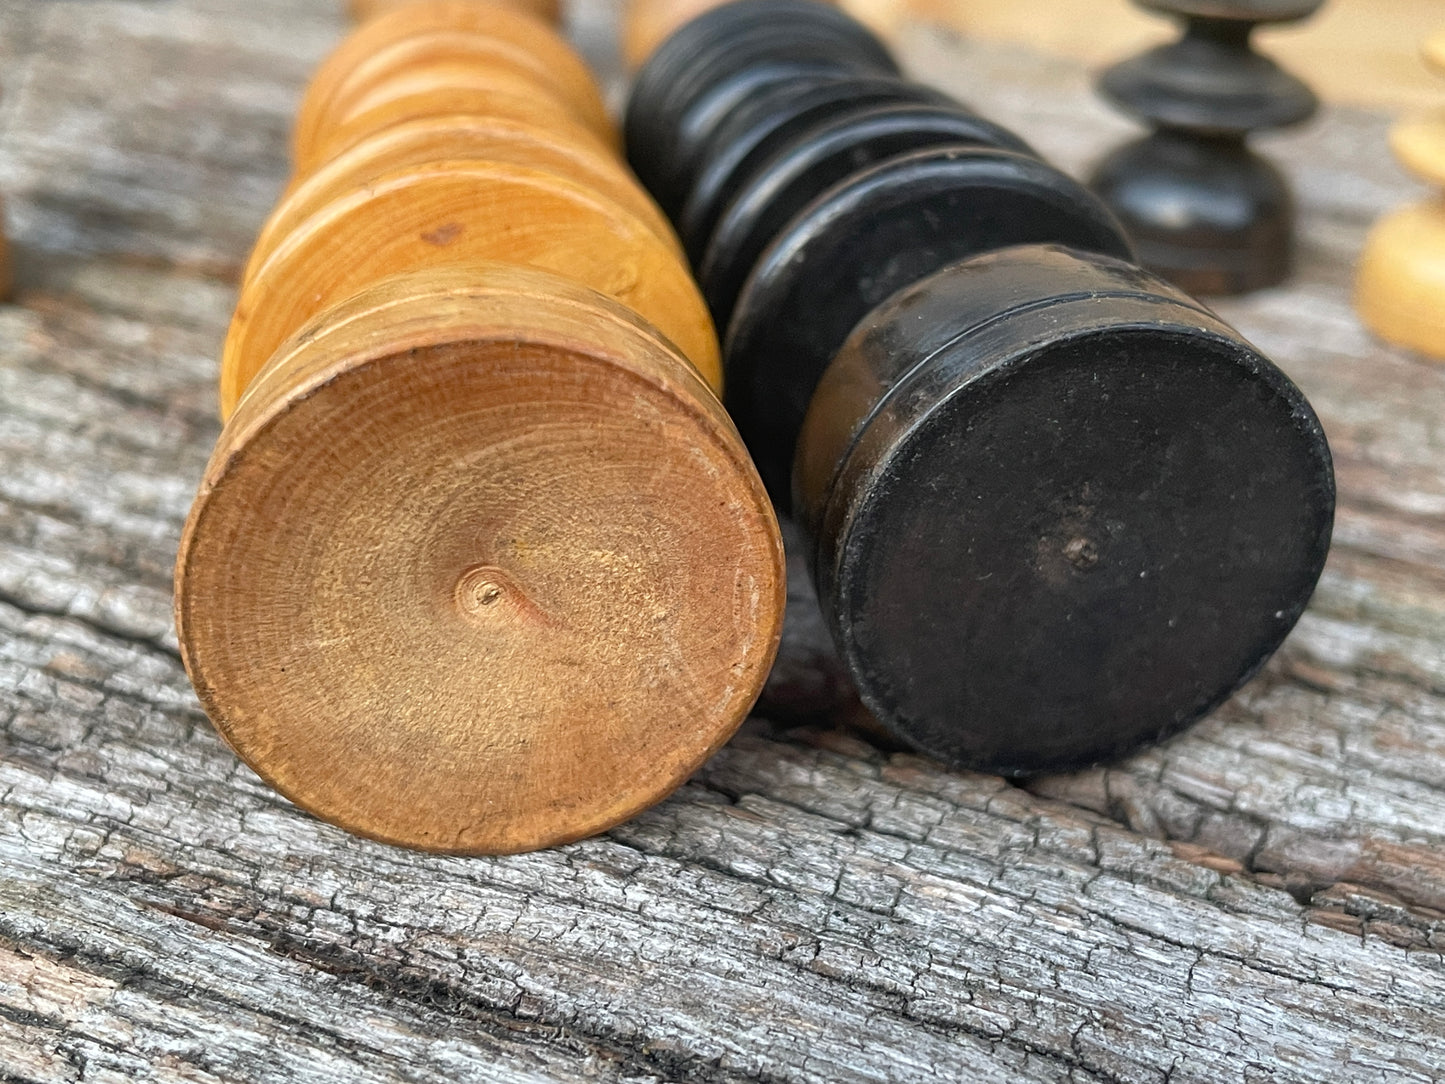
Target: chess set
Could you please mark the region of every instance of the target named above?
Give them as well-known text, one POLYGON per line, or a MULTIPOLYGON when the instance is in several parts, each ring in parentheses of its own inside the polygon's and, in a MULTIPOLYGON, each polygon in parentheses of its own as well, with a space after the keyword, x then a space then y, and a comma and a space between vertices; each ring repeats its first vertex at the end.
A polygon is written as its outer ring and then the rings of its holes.
MULTIPOLYGON (((422 850, 471 854, 527 851, 597 834, 664 798, 727 741, 757 701, 779 646, 786 590, 779 515, 795 519, 825 623, 863 704, 896 741, 952 766, 1021 777, 1106 762, 1181 731, 1231 697, 1276 651, 1307 605, 1328 554, 1336 495, 1328 441, 1307 399, 1285 374, 1198 298, 1276 285, 1289 275, 1295 223, 1287 179, 1247 144, 1249 132, 1301 122, 1316 108, 1310 89, 1250 46, 1254 25, 1307 18, 1322 0, 1138 0, 1181 21, 1182 38, 1104 72, 1100 91, 1151 126, 1148 136, 1108 154, 1086 185, 1053 167, 1019 135, 907 76, 876 32, 823 0, 634 1, 624 38, 636 71, 619 130, 589 69, 561 34, 556 0, 352 0, 358 26, 316 71, 294 121, 293 176, 254 243, 220 364, 221 433, 186 525, 176 566, 176 622, 185 667, 218 731, 252 769, 297 805, 356 834, 422 850)), ((1358 271, 1359 309, 1382 338, 1445 356, 1445 215, 1437 198, 1384 220, 1371 237, 1358 271)), ((1395 151, 1422 179, 1445 185, 1445 114, 1401 124, 1395 151)), ((1445 70, 1445 37, 1426 52, 1445 70)))

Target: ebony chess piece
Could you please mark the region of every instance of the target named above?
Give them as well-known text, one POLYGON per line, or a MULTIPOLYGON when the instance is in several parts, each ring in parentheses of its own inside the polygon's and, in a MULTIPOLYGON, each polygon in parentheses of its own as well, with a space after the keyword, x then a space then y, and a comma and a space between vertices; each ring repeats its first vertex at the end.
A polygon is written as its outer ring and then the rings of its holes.
POLYGON ((886 48, 860 24, 836 10, 810 0, 753 0, 742 9, 730 3, 704 13, 672 34, 637 76, 625 118, 624 135, 628 156, 635 171, 669 214, 675 217, 681 209, 703 138, 751 91, 807 74, 896 75, 898 66, 886 48))
MULTIPOLYGON (((708 79, 737 90, 727 107, 688 129, 689 162, 670 176, 672 212, 705 205, 688 238, 713 315, 725 329, 725 400, 777 503, 798 516, 824 615, 865 704, 899 738, 952 764, 1014 774, 1066 769, 1112 758, 1189 726, 1252 676, 1294 626, 1322 569, 1332 527, 1335 487, 1327 442, 1306 399, 1284 374, 1198 302, 1135 265, 1121 225, 1095 195, 1037 157, 1015 137, 946 99, 878 93, 887 69, 829 64, 827 106, 815 106, 816 72, 757 76, 747 55, 706 48, 711 35, 698 19, 665 43, 643 69, 632 107, 655 119, 669 71, 687 71, 695 49, 719 58, 708 79), (843 105, 849 80, 860 90, 855 107, 843 105)), ((654 173, 685 122, 680 115, 630 126, 633 161, 654 173)), ((824 10, 803 0, 740 0, 711 15, 731 29, 785 5, 798 25, 824 10)), ((769 39, 783 51, 792 29, 769 39)))
POLYGON ((1318 101, 1308 86, 1250 47, 1250 34, 1257 24, 1299 21, 1315 13, 1324 0, 1134 0, 1141 7, 1183 19, 1183 38, 1107 69, 1099 80, 1100 91, 1113 102, 1152 126, 1153 133, 1112 153, 1098 166, 1091 184, 1121 220, 1134 242, 1143 264, 1194 294, 1237 294, 1277 284, 1287 278, 1292 268, 1295 209, 1288 181, 1274 165, 1248 148, 1249 132, 1300 124, 1314 113, 1318 101))

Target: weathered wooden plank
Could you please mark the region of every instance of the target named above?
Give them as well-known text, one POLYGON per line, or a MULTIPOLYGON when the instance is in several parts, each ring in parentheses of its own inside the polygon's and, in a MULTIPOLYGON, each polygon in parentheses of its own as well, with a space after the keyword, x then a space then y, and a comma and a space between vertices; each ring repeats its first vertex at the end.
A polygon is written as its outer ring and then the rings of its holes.
MULTIPOLYGON (((331 5, 229 0, 30 4, 0 5, 0 174, 20 267, 20 305, 0 308, 0 1074, 23 1080, 549 1080, 1436 1079, 1445 1067, 1445 372, 1372 344, 1345 307, 1350 261, 1370 218, 1413 190, 1384 159, 1382 117, 1341 111, 1275 145, 1300 181, 1307 239, 1299 282, 1221 309, 1282 362, 1316 401, 1337 452, 1342 501, 1335 552, 1314 606, 1275 664, 1241 698, 1191 733, 1115 768, 1011 787, 827 731, 754 723, 670 802, 602 838, 544 854, 486 861, 415 855, 352 839, 295 811, 234 760, 198 711, 173 650, 168 577, 180 524, 214 436, 215 359, 241 258, 283 179, 286 125, 305 74, 342 24, 331 5)), ((916 33, 906 43, 912 61, 1076 170, 1129 130, 1088 97, 1084 73, 1067 64, 916 33)), ((779 720, 847 707, 800 579, 769 713, 779 720)))

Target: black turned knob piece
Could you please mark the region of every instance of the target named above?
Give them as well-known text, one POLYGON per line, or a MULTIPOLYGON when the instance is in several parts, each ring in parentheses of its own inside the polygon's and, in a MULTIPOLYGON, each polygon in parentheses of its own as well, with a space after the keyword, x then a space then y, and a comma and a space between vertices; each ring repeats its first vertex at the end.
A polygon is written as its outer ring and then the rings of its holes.
POLYGON ((1177 732, 1225 700, 1269 658, 1302 613, 1323 567, 1331 534, 1335 490, 1327 441, 1306 399, 1284 374, 1198 303, 1130 264, 1055 247, 1006 249, 945 269, 892 297, 855 330, 818 387, 799 444, 796 508, 812 544, 814 578, 835 638, 865 703, 914 745, 951 763, 1010 774, 1066 769, 1106 760, 1177 732))
POLYGON ((1250 131, 1287 127, 1310 118, 1318 99, 1305 84, 1250 48, 1250 34, 1258 23, 1295 21, 1313 14, 1323 0, 1136 0, 1140 7, 1181 17, 1185 25, 1182 39, 1117 64, 1100 75, 1099 88, 1106 98, 1156 129, 1150 135, 1111 154, 1099 166, 1091 183, 1127 228, 1145 265, 1194 293, 1238 294, 1282 282, 1292 269, 1295 210, 1288 184, 1278 170, 1246 146, 1250 131))
MULTIPOLYGON (((683 27, 645 67, 628 113, 629 153, 680 222, 715 320, 725 329, 726 401, 778 505, 797 514, 824 618, 864 702, 895 736, 953 764, 1013 774, 1060 770, 1106 760, 1178 731, 1222 701, 1263 664, 1303 611, 1327 554, 1335 501, 1328 445, 1306 400, 1282 373, 1207 309, 1136 265, 1122 225, 1098 197, 1040 159, 1015 136, 936 93, 903 80, 840 26, 837 11, 801 0, 739 0, 683 27), (767 48, 792 35, 816 44, 807 64, 785 67, 773 52, 734 48, 749 20, 785 8, 767 48), (676 97, 667 95, 668 73, 701 72, 676 97)), ((1192 143, 1177 152, 1182 173, 1191 169, 1192 143)))
POLYGON ((698 268, 707 301, 720 328, 726 329, 744 283, 766 248, 804 208, 825 191, 863 169, 908 152, 944 145, 993 147, 1033 155, 1032 149, 1012 132, 956 106, 882 104, 866 101, 812 126, 752 172, 739 186, 715 225, 698 268))
POLYGON ((624 140, 634 170, 672 217, 682 209, 701 144, 735 105, 760 88, 808 74, 897 75, 897 63, 872 34, 845 14, 810 0, 745 0, 715 8, 684 25, 659 46, 639 73, 630 96, 624 124, 624 140))

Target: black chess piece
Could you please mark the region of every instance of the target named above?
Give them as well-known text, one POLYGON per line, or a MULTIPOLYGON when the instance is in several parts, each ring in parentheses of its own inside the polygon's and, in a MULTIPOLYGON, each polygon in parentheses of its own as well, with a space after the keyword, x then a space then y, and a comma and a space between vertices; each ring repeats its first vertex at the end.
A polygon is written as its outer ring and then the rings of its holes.
MULTIPOLYGON (((953 764, 1013 774, 1066 769, 1109 759, 1187 727, 1248 680, 1292 628, 1313 590, 1328 548, 1335 496, 1328 445, 1308 402, 1284 374, 1199 303, 1134 264, 1122 227, 1096 196, 1038 158, 1015 137, 949 101, 876 93, 887 72, 829 67, 827 105, 812 112, 817 71, 758 80, 746 55, 715 51, 710 80, 748 88, 687 133, 689 161, 671 175, 673 208, 708 206, 691 220, 689 240, 713 314, 725 327, 726 401, 778 503, 798 515, 825 618, 865 704, 900 738, 953 764), (850 80, 861 90, 855 109, 842 104, 850 80)), ((658 71, 692 71, 683 54, 706 47, 695 22, 665 43, 643 71, 644 113, 666 90, 658 71)), ((628 150, 646 167, 682 141, 680 115, 635 126, 628 150)), ((739 0, 712 17, 733 28, 778 0, 739 0)), ((797 23, 829 9, 793 0, 797 23)), ((786 50, 787 30, 769 42, 786 50)))
POLYGON ((1313 115, 1318 101, 1308 86, 1251 48, 1250 35, 1257 24, 1297 21, 1314 14, 1324 0, 1134 0, 1143 8, 1180 17, 1184 22, 1183 38, 1107 69, 1098 81, 1101 92, 1117 105, 1153 126, 1153 133, 1112 153, 1098 166, 1091 184, 1123 222, 1146 266, 1193 293, 1236 294, 1278 284, 1292 269, 1295 213, 1290 185, 1278 169, 1247 146, 1249 132, 1296 125, 1313 115))

